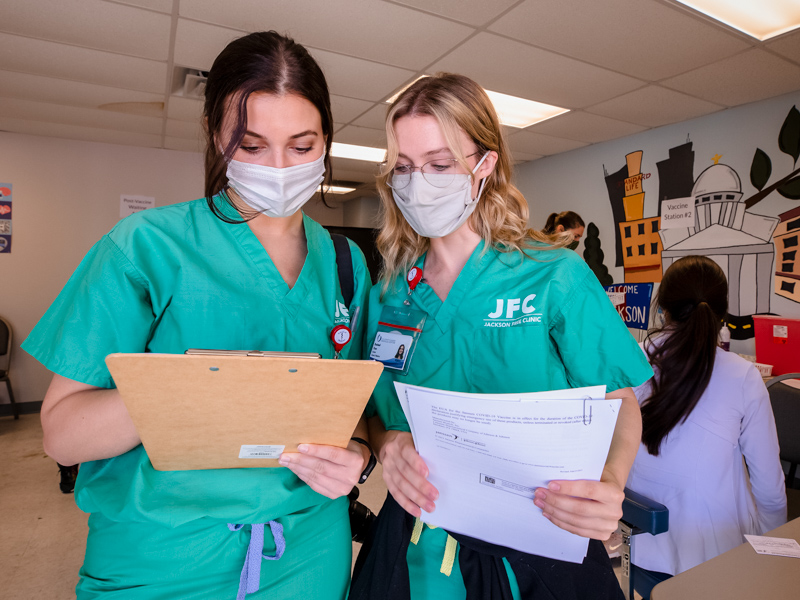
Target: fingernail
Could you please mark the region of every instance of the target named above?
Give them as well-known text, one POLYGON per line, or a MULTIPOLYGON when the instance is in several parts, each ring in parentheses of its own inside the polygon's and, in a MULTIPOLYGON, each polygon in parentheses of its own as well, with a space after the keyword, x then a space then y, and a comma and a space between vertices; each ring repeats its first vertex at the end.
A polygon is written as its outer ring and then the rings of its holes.
POLYGON ((551 516, 544 512, 542 512, 542 515, 549 520, 551 520, 551 516))
POLYGON ((550 482, 548 485, 548 489, 552 490, 557 492, 560 491, 561 487, 557 482, 550 482))
POLYGON ((434 512, 435 508, 435 504, 431 503, 428 503, 425 507, 425 509, 424 509, 427 513, 431 513, 434 512))
POLYGON ((535 498, 543 500, 546 499, 547 495, 544 489, 540 488, 538 488, 535 492, 535 498))
POLYGON ((537 498, 534 500, 534 504, 541 509, 545 508, 544 507, 544 503, 541 499, 537 498))
POLYGON ((278 461, 281 466, 287 466, 289 463, 288 459, 282 456, 281 456, 278 461))
POLYGON ((307 453, 309 449, 307 444, 299 444, 297 448, 298 452, 303 453, 307 453))

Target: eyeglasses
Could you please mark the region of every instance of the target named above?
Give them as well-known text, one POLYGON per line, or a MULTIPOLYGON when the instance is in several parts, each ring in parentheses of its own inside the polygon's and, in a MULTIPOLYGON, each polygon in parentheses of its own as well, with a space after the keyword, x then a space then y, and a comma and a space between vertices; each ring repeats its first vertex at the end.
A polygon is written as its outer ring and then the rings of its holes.
MULTIPOLYGON (((445 159, 435 159, 425 163, 419 167, 408 164, 396 164, 392 170, 392 178, 386 183, 393 189, 399 190, 407 187, 412 179, 412 175, 415 170, 419 170, 425 180, 434 187, 441 188, 446 188, 453 182, 457 174, 464 174, 463 172, 459 173, 460 165, 457 159, 451 158, 445 159)), ((465 157, 469 158, 480 153, 480 150, 465 157)))

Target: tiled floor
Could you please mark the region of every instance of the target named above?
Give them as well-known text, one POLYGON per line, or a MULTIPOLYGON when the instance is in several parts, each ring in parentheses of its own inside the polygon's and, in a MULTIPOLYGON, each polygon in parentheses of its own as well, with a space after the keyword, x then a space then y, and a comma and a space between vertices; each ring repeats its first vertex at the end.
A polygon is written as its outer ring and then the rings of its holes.
MULTIPOLYGON (((83 557, 87 532, 87 516, 76 507, 71 494, 62 494, 59 489, 59 472, 56 463, 44 454, 42 447, 42 432, 38 415, 23 415, 16 421, 9 417, 0 418, 0 533, 0 597, 4 600, 67 600, 75 597, 74 591, 83 557)), ((386 492, 379 464, 367 483, 361 489, 360 500, 376 513, 383 502, 386 492)), ((360 545, 354 543, 354 557, 360 545)), ((619 572, 619 558, 614 562, 619 572)))

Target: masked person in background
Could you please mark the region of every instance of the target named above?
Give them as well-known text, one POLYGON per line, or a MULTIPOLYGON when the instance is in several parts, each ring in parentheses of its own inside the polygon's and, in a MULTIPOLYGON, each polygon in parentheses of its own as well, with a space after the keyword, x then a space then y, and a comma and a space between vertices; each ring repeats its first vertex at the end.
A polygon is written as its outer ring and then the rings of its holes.
MULTIPOLYGON (((346 449, 309 445, 279 459, 288 468, 154 471, 103 359, 112 352, 183 353, 187 348, 256 349, 318 353, 330 359, 335 354, 330 337, 338 304, 342 303, 333 243, 327 231, 300 211, 329 173, 333 127, 327 83, 318 65, 303 47, 274 32, 261 32, 232 41, 215 60, 207 79, 204 113, 208 142, 205 160, 205 198, 136 213, 120 222, 90 250, 80 266, 22 347, 55 373, 41 410, 45 450, 62 465, 82 463, 75 488, 76 504, 90 515, 86 553, 77 590, 78 599, 247 598, 341 600, 348 589, 352 548, 347 495, 368 463, 369 449, 353 440, 346 449)), ((351 309, 364 304, 371 284, 363 254, 351 243, 355 291, 351 309)), ((343 358, 362 356, 359 329, 342 352, 343 358)), ((366 437, 365 420, 354 435, 366 437)))
MULTIPOLYGON (((360 600, 454 599, 485 600, 546 598, 585 599, 620 598, 622 594, 602 542, 618 527, 627 475, 639 444, 641 425, 638 405, 630 387, 647 381, 653 371, 588 266, 574 253, 528 227, 528 204, 511 182, 511 160, 493 104, 478 83, 460 75, 442 74, 416 81, 390 106, 386 121, 388 160, 377 182, 384 211, 377 245, 385 261, 380 284, 371 290, 365 343, 374 350, 376 338, 387 339, 381 327, 395 315, 425 315, 421 331, 413 346, 406 345, 403 371, 385 368, 370 402, 370 435, 381 460, 389 494, 356 564, 350 598, 360 600), (538 512, 566 531, 591 539, 584 563, 577 564, 531 555, 458 534, 423 526, 418 520, 423 509, 434 516, 439 492, 427 479, 428 468, 416 450, 392 382, 470 393, 521 393, 606 384, 611 397, 623 400, 601 481, 553 481, 536 491, 530 505, 532 519, 538 512), (520 320, 514 327, 491 327, 500 320, 520 320)), ((495 510, 503 511, 501 498, 495 510)))
POLYGON ((544 227, 542 233, 549 235, 555 235, 567 233, 572 235, 572 239, 566 246, 574 251, 578 246, 580 240, 584 233, 585 225, 580 215, 572 211, 565 211, 560 213, 551 213, 548 218, 544 227))

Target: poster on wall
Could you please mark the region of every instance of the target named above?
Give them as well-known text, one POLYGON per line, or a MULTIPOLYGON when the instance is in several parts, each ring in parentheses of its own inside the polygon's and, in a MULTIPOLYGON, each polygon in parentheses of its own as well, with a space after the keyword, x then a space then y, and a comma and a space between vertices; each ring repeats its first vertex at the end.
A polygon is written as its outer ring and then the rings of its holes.
POLYGON ((12 218, 12 183, 0 183, 0 253, 11 253, 12 218))
POLYGON ((653 283, 637 283, 633 284, 616 284, 604 287, 609 298, 628 328, 646 330, 649 322, 651 301, 653 289, 653 283))
POLYGON ((156 198, 136 195, 128 195, 124 194, 120 196, 120 218, 124 218, 132 214, 155 206, 155 199, 156 198))

